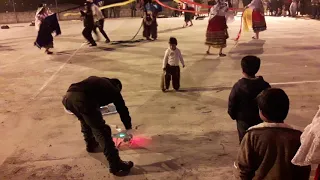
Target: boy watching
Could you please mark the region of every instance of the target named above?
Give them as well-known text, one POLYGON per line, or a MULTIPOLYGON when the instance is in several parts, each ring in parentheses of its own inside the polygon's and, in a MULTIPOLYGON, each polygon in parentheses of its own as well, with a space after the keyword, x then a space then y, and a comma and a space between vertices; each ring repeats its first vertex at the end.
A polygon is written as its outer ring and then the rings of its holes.
POLYGON ((252 127, 248 130, 241 143, 240 149, 238 153, 237 164, 238 166, 240 179, 245 180, 253 179, 256 180, 264 179, 285 180, 308 180, 310 175, 311 167, 309 166, 297 166, 292 164, 291 161, 295 155, 300 146, 300 137, 302 132, 294 129, 290 126, 284 123, 289 110, 289 99, 285 92, 281 89, 275 88, 271 88, 262 92, 257 99, 261 119, 265 122, 252 127))
POLYGON ((237 83, 235 83, 231 91, 229 98, 228 109, 228 113, 232 119, 237 121, 237 127, 239 138, 240 143, 246 132, 250 127, 258 124, 262 122, 259 116, 259 111, 256 100, 257 95, 267 88, 270 88, 270 85, 264 80, 262 76, 255 76, 260 67, 260 61, 261 61, 258 57, 254 56, 245 56, 241 61, 242 72, 244 77, 240 79, 237 83))

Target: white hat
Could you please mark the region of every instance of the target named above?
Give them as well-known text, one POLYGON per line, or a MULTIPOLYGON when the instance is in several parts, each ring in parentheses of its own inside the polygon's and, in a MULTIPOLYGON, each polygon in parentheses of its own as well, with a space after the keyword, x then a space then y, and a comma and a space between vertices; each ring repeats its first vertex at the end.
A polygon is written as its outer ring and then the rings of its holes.
POLYGON ((42 11, 45 6, 46 8, 46 4, 39 4, 38 8, 36 12, 36 14, 38 14, 42 11))

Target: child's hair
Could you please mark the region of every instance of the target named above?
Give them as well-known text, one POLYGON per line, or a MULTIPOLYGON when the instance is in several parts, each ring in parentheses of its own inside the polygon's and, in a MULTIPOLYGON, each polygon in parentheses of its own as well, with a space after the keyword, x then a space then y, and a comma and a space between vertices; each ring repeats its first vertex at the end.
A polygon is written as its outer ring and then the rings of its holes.
POLYGON ((289 109, 289 99, 287 95, 282 89, 276 88, 269 88, 260 93, 258 97, 257 98, 258 106, 263 116, 268 120, 278 123, 283 123, 283 122, 287 116, 289 109))
POLYGON ((178 43, 176 38, 174 37, 170 37, 169 42, 169 44, 172 44, 177 45, 178 43))
POLYGON ((257 58, 259 57, 248 55, 250 56, 244 56, 246 57, 242 58, 241 63, 242 71, 249 76, 253 77, 258 71, 260 67, 260 62, 261 62, 260 58, 257 58))

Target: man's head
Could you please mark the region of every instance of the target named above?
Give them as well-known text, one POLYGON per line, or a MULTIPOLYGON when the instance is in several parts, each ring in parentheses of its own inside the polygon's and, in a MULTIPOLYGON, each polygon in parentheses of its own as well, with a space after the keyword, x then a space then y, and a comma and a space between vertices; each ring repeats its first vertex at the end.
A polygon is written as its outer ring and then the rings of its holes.
POLYGON ((259 70, 261 61, 260 58, 259 58, 255 56, 250 56, 250 55, 248 56, 244 56, 246 57, 242 58, 241 63, 242 70, 244 74, 245 75, 249 77, 255 77, 255 75, 259 70))
POLYGON ((176 38, 174 37, 170 37, 169 41, 170 49, 175 50, 178 43, 176 38))
POLYGON ((110 82, 121 91, 122 89, 122 84, 120 80, 116 78, 112 78, 111 80, 110 78, 110 82))
POLYGON ((262 120, 266 122, 283 123, 283 122, 287 116, 289 109, 289 99, 287 95, 282 89, 276 88, 271 88, 264 91, 257 97, 258 105, 260 112, 260 116, 262 120))

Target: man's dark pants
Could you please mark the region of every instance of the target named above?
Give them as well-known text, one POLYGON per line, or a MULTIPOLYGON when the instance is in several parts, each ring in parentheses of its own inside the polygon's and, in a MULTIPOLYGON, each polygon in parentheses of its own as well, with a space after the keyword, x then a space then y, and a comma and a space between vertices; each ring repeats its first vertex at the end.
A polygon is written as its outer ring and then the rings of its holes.
POLYGON ((152 25, 147 25, 144 21, 144 25, 143 36, 147 38, 150 38, 150 35, 153 39, 157 39, 157 22, 156 20, 152 20, 154 21, 150 24, 152 25))
POLYGON ((86 27, 85 27, 82 33, 85 38, 86 39, 93 45, 97 44, 96 43, 93 38, 92 36, 92 32, 94 27, 92 26, 88 26, 86 27))
POLYGON ((320 18, 320 5, 315 4, 311 6, 312 10, 312 18, 320 18))
POLYGON ((104 30, 104 19, 102 19, 98 21, 95 26, 93 30, 94 33, 97 34, 97 32, 96 28, 100 29, 99 30, 106 40, 110 42, 110 39, 109 38, 104 30))
POLYGON ((131 17, 136 17, 136 11, 137 10, 133 9, 131 11, 131 17))
POLYGON ((102 146, 105 155, 110 163, 116 163, 120 160, 118 151, 115 146, 115 144, 112 138, 111 129, 105 122, 100 111, 100 107, 96 103, 89 99, 85 97, 84 93, 76 92, 67 92, 66 96, 64 97, 62 102, 66 109, 72 112, 77 117, 81 124, 81 132, 83 133, 84 139, 87 145, 91 143, 96 143, 96 140, 99 144, 101 148, 102 146))

